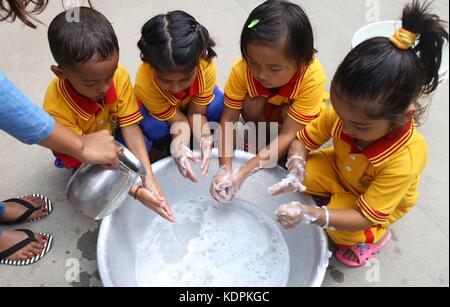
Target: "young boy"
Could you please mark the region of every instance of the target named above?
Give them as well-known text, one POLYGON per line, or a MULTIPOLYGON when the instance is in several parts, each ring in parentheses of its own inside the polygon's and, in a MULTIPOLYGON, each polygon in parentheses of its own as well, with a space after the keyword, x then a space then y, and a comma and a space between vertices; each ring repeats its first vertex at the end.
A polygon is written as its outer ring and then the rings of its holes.
MULTIPOLYGON (((61 13, 51 22, 48 32, 49 45, 57 66, 53 65, 51 69, 57 77, 50 84, 45 97, 44 109, 60 123, 71 129, 79 135, 83 135, 102 130, 109 130, 121 142, 126 143, 128 147, 144 165, 147 171, 147 175, 143 179, 144 188, 139 194, 144 194, 150 191, 148 197, 141 197, 152 201, 150 205, 156 205, 162 208, 167 205, 166 201, 152 171, 147 149, 148 145, 142 133, 138 124, 142 118, 127 71, 119 63, 119 47, 116 35, 109 21, 100 13, 90 8, 80 6, 80 20, 76 22, 67 21, 65 12, 61 13)), ((54 164, 70 169, 77 169, 81 163, 72 157, 54 151, 58 161, 54 164)))

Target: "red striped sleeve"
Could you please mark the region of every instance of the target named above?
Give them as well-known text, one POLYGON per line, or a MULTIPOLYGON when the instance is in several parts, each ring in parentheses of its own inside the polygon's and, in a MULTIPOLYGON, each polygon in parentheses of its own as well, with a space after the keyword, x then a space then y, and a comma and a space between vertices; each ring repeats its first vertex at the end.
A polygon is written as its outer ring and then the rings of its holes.
POLYGON ((224 103, 226 106, 232 109, 240 110, 243 109, 244 105, 244 100, 235 100, 231 98, 225 94, 224 103))
POLYGON ((177 110, 175 107, 171 106, 168 109, 163 112, 156 114, 152 114, 153 116, 159 120, 164 121, 166 121, 172 118, 175 114, 177 110))
POLYGON ((130 115, 123 117, 119 117, 118 120, 120 126, 123 127, 129 126, 135 124, 139 122, 143 119, 143 117, 139 110, 134 113, 130 115))
POLYGON ((203 105, 208 105, 213 101, 214 97, 214 95, 211 95, 206 97, 194 96, 192 100, 195 104, 205 106, 203 105))
POLYGON ((307 149, 311 151, 311 150, 315 150, 319 148, 320 148, 321 145, 318 144, 313 141, 309 136, 306 128, 304 128, 297 133, 297 136, 300 141, 302 141, 306 148, 307 149))
POLYGON ((388 217, 388 215, 381 212, 377 210, 373 209, 373 207, 366 202, 363 195, 358 199, 358 204, 360 208, 365 216, 365 217, 376 224, 383 224, 387 221, 388 217))
POLYGON ((308 124, 320 116, 320 113, 313 115, 306 115, 301 113, 296 110, 291 105, 288 110, 288 116, 295 121, 303 125, 307 125, 308 124))

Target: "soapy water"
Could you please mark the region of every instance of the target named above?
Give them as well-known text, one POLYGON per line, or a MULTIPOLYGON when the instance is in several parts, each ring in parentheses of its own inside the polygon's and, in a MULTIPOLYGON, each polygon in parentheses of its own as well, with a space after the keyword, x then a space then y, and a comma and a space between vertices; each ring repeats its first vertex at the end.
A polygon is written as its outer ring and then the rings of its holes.
POLYGON ((290 263, 288 247, 280 230, 274 221, 255 205, 250 204, 241 200, 236 200, 232 203, 224 205, 218 205, 208 200, 204 196, 199 199, 175 204, 172 208, 177 219, 176 224, 171 224, 160 218, 155 218, 146 230, 141 241, 138 245, 136 259, 136 277, 139 286, 150 287, 251 287, 277 287, 286 286, 289 278, 290 263))

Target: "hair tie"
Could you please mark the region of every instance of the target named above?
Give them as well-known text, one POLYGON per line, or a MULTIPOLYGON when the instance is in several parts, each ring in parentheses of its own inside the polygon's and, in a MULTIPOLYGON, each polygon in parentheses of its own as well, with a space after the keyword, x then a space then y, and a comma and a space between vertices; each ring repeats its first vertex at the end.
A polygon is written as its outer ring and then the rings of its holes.
POLYGON ((250 24, 248 26, 249 29, 251 29, 258 25, 261 21, 260 19, 255 19, 253 20, 252 20, 250 24))
POLYGON ((411 32, 403 28, 402 28, 398 30, 397 30, 394 35, 390 38, 390 41, 395 44, 397 48, 405 50, 413 47, 416 41, 417 35, 417 34, 411 32))

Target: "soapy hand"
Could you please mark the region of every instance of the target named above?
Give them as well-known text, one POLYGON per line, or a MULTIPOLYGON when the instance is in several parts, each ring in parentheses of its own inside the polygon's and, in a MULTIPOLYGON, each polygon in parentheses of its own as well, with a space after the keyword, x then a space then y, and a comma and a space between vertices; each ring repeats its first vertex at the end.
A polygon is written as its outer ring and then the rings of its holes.
POLYGON ((305 159, 299 156, 293 156, 289 158, 286 166, 288 170, 288 175, 280 182, 268 188, 268 195, 274 196, 285 193, 301 192, 305 192, 307 189, 303 184, 305 177, 306 172, 305 169, 306 164, 305 159))
POLYGON ((205 137, 204 135, 201 139, 200 143, 202 159, 201 170, 203 176, 207 176, 208 174, 209 167, 210 161, 212 155, 213 137, 212 135, 205 137))
MULTIPOLYGON (((177 152, 172 154, 174 158, 176 164, 180 173, 183 177, 187 178, 192 181, 192 182, 197 183, 198 181, 191 167, 189 160, 190 160, 195 163, 199 163, 200 161, 199 160, 194 154, 186 145, 182 145, 181 149, 177 152)), ((209 161, 208 164, 209 166, 209 161)))
POLYGON ((240 185, 236 176, 228 166, 222 166, 212 180, 210 188, 210 193, 213 198, 218 202, 223 203, 232 201, 239 188, 240 185))
POLYGON ((302 205, 300 202, 292 202, 288 204, 281 205, 276 212, 277 221, 281 224, 283 228, 287 229, 291 229, 295 227, 300 223, 308 224, 316 222, 320 218, 320 213, 318 207, 302 205))

